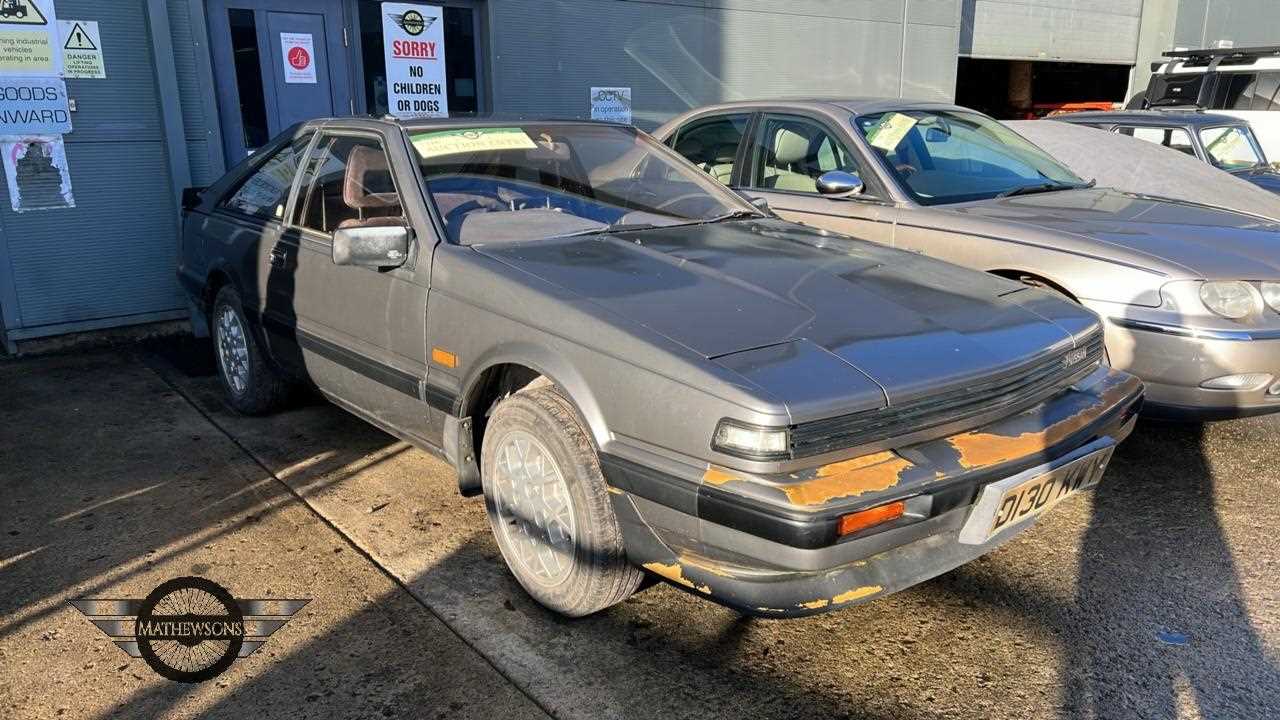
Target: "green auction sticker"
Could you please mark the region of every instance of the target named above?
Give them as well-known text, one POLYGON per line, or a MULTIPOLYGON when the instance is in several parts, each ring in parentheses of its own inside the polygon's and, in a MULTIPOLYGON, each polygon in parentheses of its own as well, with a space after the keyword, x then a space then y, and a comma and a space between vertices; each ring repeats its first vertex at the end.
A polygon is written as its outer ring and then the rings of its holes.
POLYGON ((473 152, 526 149, 535 149, 537 144, 520 128, 469 128, 457 130, 437 131, 416 134, 411 137, 413 145, 423 159, 429 159, 446 155, 473 152))

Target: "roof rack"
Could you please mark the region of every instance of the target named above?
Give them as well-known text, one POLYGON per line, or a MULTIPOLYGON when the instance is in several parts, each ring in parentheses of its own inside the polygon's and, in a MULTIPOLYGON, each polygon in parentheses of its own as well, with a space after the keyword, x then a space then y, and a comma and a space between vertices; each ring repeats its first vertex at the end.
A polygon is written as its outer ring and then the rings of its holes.
POLYGON ((1163 52, 1162 56, 1174 58, 1198 58, 1231 57, 1236 56, 1241 57, 1271 55, 1280 55, 1280 45, 1273 46, 1263 46, 1239 48, 1217 48, 1193 50, 1174 50, 1163 52))

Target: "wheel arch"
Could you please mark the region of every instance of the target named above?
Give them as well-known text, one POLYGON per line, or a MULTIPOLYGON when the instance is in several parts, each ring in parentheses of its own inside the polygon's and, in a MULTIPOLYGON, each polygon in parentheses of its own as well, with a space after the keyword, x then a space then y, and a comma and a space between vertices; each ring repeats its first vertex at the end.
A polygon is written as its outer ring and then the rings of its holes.
POLYGON ((1065 296, 1074 302, 1079 303, 1079 298, 1060 281, 1053 278, 1042 272, 1003 268, 988 270, 988 273, 1030 286, 1043 286, 1051 289, 1065 296))
POLYGON ((453 459, 458 466, 460 491, 467 496, 478 494, 479 471, 469 472, 462 464, 478 463, 488 416, 501 399, 542 381, 558 387, 575 410, 597 449, 607 437, 607 430, 601 409, 587 381, 565 357, 547 347, 529 343, 521 343, 485 354, 468 374, 453 408, 453 415, 460 420, 457 432, 467 435, 459 438, 456 447, 462 448, 468 443, 470 452, 453 459))

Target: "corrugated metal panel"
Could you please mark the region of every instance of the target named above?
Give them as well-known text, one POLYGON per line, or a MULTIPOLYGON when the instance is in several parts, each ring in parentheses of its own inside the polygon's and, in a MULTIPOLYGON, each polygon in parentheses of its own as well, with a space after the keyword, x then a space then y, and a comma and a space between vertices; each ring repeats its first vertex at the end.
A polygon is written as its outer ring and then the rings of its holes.
POLYGON ((196 51, 207 52, 205 47, 197 48, 193 35, 193 28, 189 0, 167 0, 176 73, 179 87, 179 99, 181 107, 193 184, 199 186, 211 184, 220 174, 211 168, 208 139, 210 131, 209 123, 217 120, 208 116, 204 109, 203 95, 208 89, 200 82, 196 59, 196 51))
POLYGON ((898 95, 900 83, 909 95, 949 99, 953 97, 960 0, 911 0, 906 84, 899 81, 903 42, 904 0, 800 0, 783 4, 768 0, 708 0, 704 2, 621 2, 617 0, 491 0, 492 77, 496 111, 580 116, 589 113, 590 86, 628 86, 633 89, 634 121, 642 127, 651 127, 691 107, 723 100, 800 95, 898 95))
POLYGON ((0 241, 6 242, 19 304, 20 326, 27 328, 178 309, 183 304, 173 275, 177 220, 163 136, 144 0, 103 3, 96 0, 58 0, 61 18, 100 21, 108 80, 68 80, 68 94, 78 102, 78 112, 73 115, 74 132, 65 138, 77 208, 17 214, 12 211, 6 188, 0 201, 0 241))
POLYGON ((960 54, 974 57, 1132 64, 1135 60, 1143 0, 965 0, 960 40, 960 54))
POLYGON ((1280 0, 1215 0, 1211 3, 1206 0, 1181 0, 1179 4, 1174 39, 1175 46, 1190 48, 1214 47, 1222 40, 1232 41, 1235 47, 1241 47, 1280 44, 1280 0))

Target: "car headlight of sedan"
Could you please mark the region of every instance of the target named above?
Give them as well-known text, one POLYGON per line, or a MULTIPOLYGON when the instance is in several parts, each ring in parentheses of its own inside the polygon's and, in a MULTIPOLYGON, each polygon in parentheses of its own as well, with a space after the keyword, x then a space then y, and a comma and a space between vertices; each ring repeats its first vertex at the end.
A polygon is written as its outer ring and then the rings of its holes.
POLYGON ((712 442, 712 449, 718 452, 746 459, 761 461, 774 461, 790 459, 789 432, 787 428, 773 428, 757 426, 728 419, 722 419, 717 427, 712 442))
POLYGON ((1263 282, 1261 285, 1261 293, 1265 302, 1269 307, 1277 312, 1280 312, 1280 283, 1270 282, 1263 282))
POLYGON ((1227 319, 1240 320, 1260 312, 1262 299, 1256 289, 1248 283, 1239 281, 1212 281, 1203 283, 1200 289, 1200 297, 1205 306, 1212 312, 1227 319))

